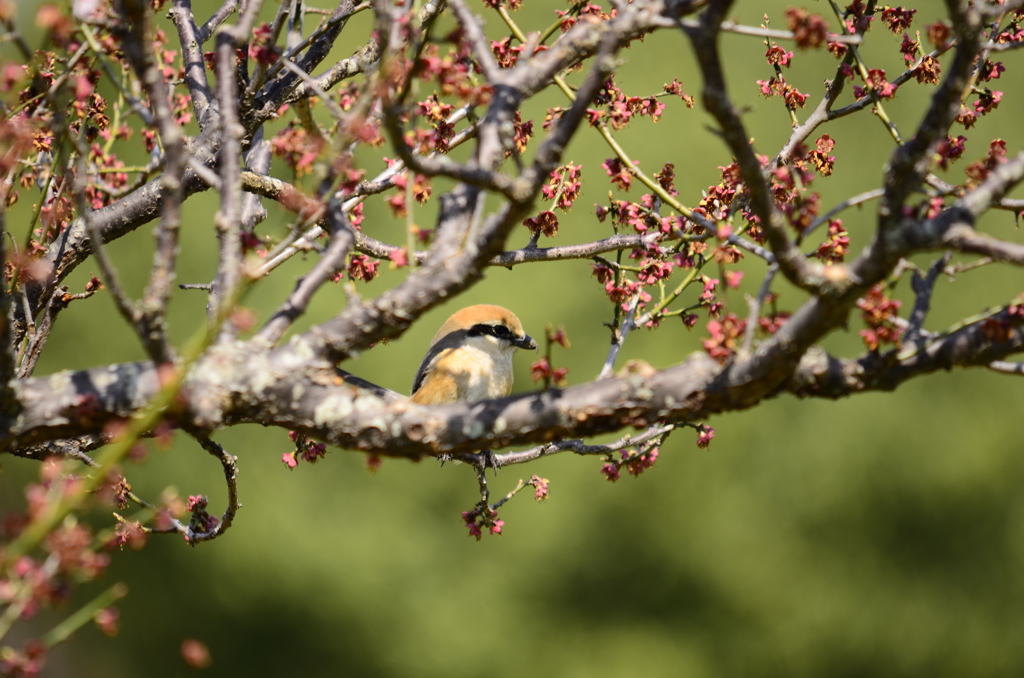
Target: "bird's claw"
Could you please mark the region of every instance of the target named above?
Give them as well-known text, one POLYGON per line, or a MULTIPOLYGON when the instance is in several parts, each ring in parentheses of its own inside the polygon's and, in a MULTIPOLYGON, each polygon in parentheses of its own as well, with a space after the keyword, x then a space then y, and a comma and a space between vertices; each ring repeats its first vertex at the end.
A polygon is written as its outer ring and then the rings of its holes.
POLYGON ((446 462, 451 461, 453 457, 449 454, 441 454, 436 456, 438 457, 440 463, 440 467, 444 466, 446 462))
POLYGON ((495 454, 489 449, 485 449, 477 454, 477 467, 481 472, 485 470, 489 467, 493 470, 496 476, 500 468, 495 454))

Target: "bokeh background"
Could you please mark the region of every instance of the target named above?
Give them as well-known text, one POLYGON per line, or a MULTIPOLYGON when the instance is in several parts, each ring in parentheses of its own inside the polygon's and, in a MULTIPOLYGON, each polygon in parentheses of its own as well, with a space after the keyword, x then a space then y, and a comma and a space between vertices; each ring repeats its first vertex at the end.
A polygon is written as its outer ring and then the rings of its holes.
MULTIPOLYGON (((1020 433, 1024 381, 975 369, 937 374, 910 382, 892 394, 872 393, 837 402, 781 398, 709 421, 718 432, 709 450, 699 450, 689 429, 673 434, 652 471, 611 484, 599 472, 599 459, 563 456, 501 471, 492 487, 501 494, 534 472, 551 480, 551 498, 539 505, 525 492, 503 508, 504 534, 475 542, 459 518, 478 498, 469 467, 387 460, 376 474, 367 472, 362 454, 333 449, 319 464, 288 470, 279 457, 291 448, 285 431, 249 425, 219 432, 215 438, 239 458, 241 510, 225 538, 192 549, 176 537, 152 538, 144 551, 118 553, 105 579, 80 590, 72 607, 20 627, 20 635, 39 631, 115 580, 127 583, 120 637, 110 641, 89 627, 52 653, 45 676, 185 676, 178 645, 188 636, 209 644, 214 676, 508 676, 538 673, 562 676, 1010 676, 1024 673, 1024 459, 1020 433)), ((611 306, 585 260, 487 271, 482 283, 426 316, 398 341, 375 347, 344 368, 404 393, 434 331, 452 311, 473 303, 498 303, 513 309, 533 336, 543 336, 545 325, 564 325, 574 346, 555 353, 555 364, 570 367, 570 384, 594 378, 606 354, 611 306)), ((731 159, 707 115, 675 99, 658 125, 644 118, 615 135, 648 173, 674 162, 682 201, 693 205, 731 159)), ((106 295, 101 294, 64 312, 36 374, 138 359, 143 354, 106 295)), ((879 185, 893 142, 870 110, 822 127, 836 142, 836 173, 815 183, 826 207, 879 185)), ((727 80, 759 152, 772 156, 789 135, 789 117, 779 100, 763 100, 754 81, 772 76, 759 38, 723 35, 727 80)), ((219 514, 225 501, 220 465, 182 435, 125 472, 138 493, 155 498, 169 484, 183 494, 206 494, 219 514)), ((666 30, 623 52, 618 84, 629 94, 650 95, 677 76, 698 101, 701 85, 690 44, 680 33, 666 30)), ((928 328, 936 330, 1015 296, 1024 286, 1019 268, 987 267, 938 282, 928 328)), ((612 154, 594 130, 582 128, 564 157, 584 166, 584 191, 553 244, 583 242, 611 234, 592 214, 611 189, 599 164, 612 154)), ((1020 53, 1005 53, 1001 108, 969 132, 965 158, 948 172, 959 183, 967 162, 984 156, 991 138, 1005 138, 1011 154, 1021 147, 1022 75, 1020 53)), ((194 196, 185 206, 180 282, 207 282, 217 266, 213 193, 194 196)), ((655 332, 634 332, 620 357, 669 367, 699 348, 704 331, 670 323, 655 332)), ((153 245, 148 225, 109 247, 120 271, 136 294, 143 287, 153 245)), ((265 320, 311 263, 297 258, 253 289, 243 303, 265 320)), ((816 102, 836 64, 825 52, 798 52, 787 78, 816 102)), ((910 81, 884 106, 907 138, 912 135, 933 88, 910 81)), ((174 338, 181 343, 203 323, 204 294, 177 292, 170 311, 174 338)), ((903 71, 898 40, 876 22, 862 53, 891 77, 903 71)), ((38 472, 35 464, 4 456, 0 478, 0 509, 20 507, 22 486, 38 472)), ((404 242, 404 227, 378 198, 367 201, 365 231, 390 242, 404 242)), ((785 27, 783 2, 738 2, 733 17, 744 24, 785 27)), ((346 303, 341 287, 322 289, 298 330, 330 317, 346 303)), ((842 214, 857 252, 874 231, 873 204, 842 214)), ((530 2, 513 16, 525 30, 542 30, 554 20, 555 3, 530 2)), ((352 21, 333 54, 344 57, 367 38, 371 19, 366 12, 352 21)), ((764 267, 747 258, 744 289, 728 293, 729 307, 745 313, 743 296, 759 285, 764 267)), ((854 314, 849 332, 828 337, 827 348, 850 357, 863 351, 854 314)), ((522 113, 540 129, 546 107, 566 104, 554 90, 529 101, 522 113)), ((1020 240, 1012 214, 995 212, 982 222, 985 231, 1020 240)), ((368 297, 404 280, 404 268, 358 288, 368 297)), ((261 233, 282 234, 289 216, 273 207, 261 233)), ((780 308, 794 309, 803 297, 779 278, 780 308)), ((530 389, 529 354, 518 356, 516 391, 530 389)), ((938 3, 923 3, 913 29, 937 19, 938 3)), ((436 200, 414 212, 417 224, 430 228, 437 207, 436 200)), ((358 156, 373 176, 387 147, 358 156)), ((68 281, 77 290, 96 269, 87 262, 68 281)), ((491 11, 486 28, 495 39, 508 33, 491 11)), ((7 223, 27 223, 28 204, 18 204, 7 223)), ((21 24, 31 27, 32 4, 20 3, 21 24)), ((522 228, 508 246, 524 246, 529 234, 522 228)), ((200 22, 214 4, 195 3, 200 22)), ((142 157, 126 143, 124 160, 142 157)), ((828 12, 827 3, 810 3, 811 11, 828 12)))

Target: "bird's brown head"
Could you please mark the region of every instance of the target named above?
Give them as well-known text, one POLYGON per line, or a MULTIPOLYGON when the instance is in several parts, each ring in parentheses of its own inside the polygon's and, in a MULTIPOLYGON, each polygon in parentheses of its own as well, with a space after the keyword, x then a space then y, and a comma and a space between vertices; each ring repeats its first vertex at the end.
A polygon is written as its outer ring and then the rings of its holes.
POLYGON ((433 339, 431 346, 453 332, 464 331, 470 336, 491 336, 522 349, 535 350, 537 345, 533 338, 525 333, 521 323, 514 313, 500 306, 483 304, 467 307, 453 314, 443 325, 433 339))

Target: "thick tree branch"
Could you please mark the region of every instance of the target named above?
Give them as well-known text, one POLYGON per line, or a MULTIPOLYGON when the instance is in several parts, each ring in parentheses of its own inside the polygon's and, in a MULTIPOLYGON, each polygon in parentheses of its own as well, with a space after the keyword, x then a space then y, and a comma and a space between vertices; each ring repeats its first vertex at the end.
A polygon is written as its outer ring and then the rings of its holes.
MULTIPOLYGON (((655 422, 678 423, 701 420, 714 413, 746 408, 764 398, 788 392, 801 396, 836 398, 867 390, 892 390, 908 379, 951 367, 985 365, 1024 350, 1024 306, 1012 305, 957 330, 929 338, 922 347, 882 355, 870 354, 858 360, 841 360, 815 348, 779 378, 779 387, 765 393, 756 382, 745 385, 729 380, 729 372, 702 352, 667 370, 626 370, 617 377, 561 390, 553 389, 496 400, 427 407, 351 387, 344 375, 293 343, 271 352, 251 346, 216 346, 187 379, 182 408, 171 415, 181 423, 203 429, 252 421, 299 431, 343 447, 390 455, 414 457, 593 435, 655 422)), ((151 364, 136 363, 23 381, 16 388, 22 410, 4 445, 25 445, 78 435, 102 427, 104 421, 128 416, 158 392, 160 380, 151 364)), ((774 343, 774 357, 781 355, 778 343, 774 343)))

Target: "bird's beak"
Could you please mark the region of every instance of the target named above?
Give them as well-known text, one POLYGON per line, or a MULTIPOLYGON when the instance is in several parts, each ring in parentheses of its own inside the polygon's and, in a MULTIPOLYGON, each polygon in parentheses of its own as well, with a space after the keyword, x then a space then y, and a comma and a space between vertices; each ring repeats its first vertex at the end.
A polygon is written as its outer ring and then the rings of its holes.
POLYGON ((518 338, 513 342, 516 347, 529 350, 537 350, 537 345, 535 340, 528 335, 524 335, 522 338, 518 338))

